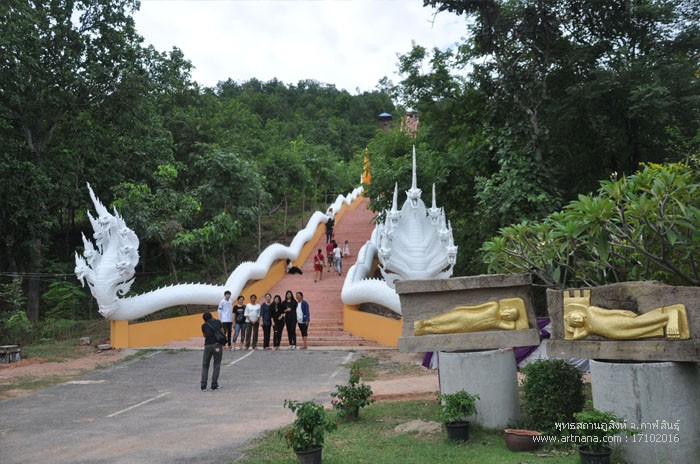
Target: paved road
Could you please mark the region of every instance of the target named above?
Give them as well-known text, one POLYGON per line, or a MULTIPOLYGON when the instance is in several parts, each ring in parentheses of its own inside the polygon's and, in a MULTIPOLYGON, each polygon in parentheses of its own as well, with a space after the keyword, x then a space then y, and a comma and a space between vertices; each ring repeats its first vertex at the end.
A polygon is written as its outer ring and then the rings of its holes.
POLYGON ((241 456, 248 441, 264 431, 292 422, 293 414, 282 406, 284 399, 317 400, 328 404, 334 385, 347 381, 348 373, 342 366, 354 357, 353 351, 310 350, 306 351, 263 351, 225 352, 220 379, 222 390, 201 392, 199 386, 202 351, 157 351, 108 369, 90 373, 75 381, 48 388, 27 397, 0 401, 0 464, 53 463, 123 463, 176 464, 180 463, 217 464, 228 463, 241 456))

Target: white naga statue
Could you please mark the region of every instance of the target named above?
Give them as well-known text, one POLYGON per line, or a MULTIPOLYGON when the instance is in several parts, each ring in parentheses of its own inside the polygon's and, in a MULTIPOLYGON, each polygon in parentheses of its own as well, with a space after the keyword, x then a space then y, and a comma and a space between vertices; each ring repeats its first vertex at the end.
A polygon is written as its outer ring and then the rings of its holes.
POLYGON ((385 212, 385 222, 377 224, 370 240, 361 248, 355 265, 350 268, 343 287, 341 296, 344 303, 350 305, 359 305, 365 303, 376 303, 401 315, 400 299, 394 288, 394 281, 412 279, 441 279, 450 277, 456 261, 458 247, 454 245, 451 227, 445 217, 444 210, 436 205, 435 188, 433 184, 432 208, 426 208, 421 198, 421 191, 417 186, 415 146, 413 152, 413 163, 412 186, 400 211, 397 209, 398 199, 398 187, 394 190, 392 208, 385 212), (378 258, 384 280, 369 277, 372 273, 374 258, 378 258))
MULTIPOLYGON (((98 199, 88 184, 89 192, 98 216, 96 220, 88 211, 88 216, 94 230, 94 243, 83 235, 84 250, 82 255, 75 253, 75 274, 83 284, 87 283, 99 306, 99 311, 105 318, 113 320, 131 320, 140 318, 164 308, 188 304, 216 305, 226 289, 235 295, 239 295, 249 280, 262 279, 277 260, 297 259, 304 244, 311 240, 319 224, 328 220, 328 216, 318 210, 311 216, 305 228, 299 231, 289 246, 274 243, 264 250, 255 262, 242 262, 228 278, 224 286, 195 283, 173 285, 131 297, 124 297, 132 285, 139 258, 138 251, 139 241, 136 235, 125 223, 116 210, 111 214, 98 199)), ((350 205, 362 192, 361 186, 347 196, 339 195, 332 207, 334 212, 340 211, 343 203, 350 205)))
POLYGON ((398 185, 394 190, 392 208, 385 213, 385 222, 377 225, 377 245, 381 271, 388 285, 393 288, 395 280, 407 280, 444 279, 450 277, 456 261, 458 247, 454 245, 451 225, 446 221, 444 210, 436 206, 435 187, 433 183, 432 207, 427 209, 421 198, 422 191, 417 186, 416 163, 416 155, 414 146, 413 158, 412 187, 406 192, 407 198, 400 211, 397 209, 398 197, 398 185))

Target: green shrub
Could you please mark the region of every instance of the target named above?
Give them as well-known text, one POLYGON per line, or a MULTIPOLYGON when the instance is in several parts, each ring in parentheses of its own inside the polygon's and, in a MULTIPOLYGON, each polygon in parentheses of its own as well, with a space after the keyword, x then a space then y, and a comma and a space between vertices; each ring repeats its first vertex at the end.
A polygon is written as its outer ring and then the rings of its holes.
POLYGON ((312 401, 301 402, 292 400, 284 400, 284 406, 292 410, 296 415, 296 420, 289 429, 281 432, 288 446, 296 451, 313 449, 319 446, 323 446, 325 439, 325 434, 334 431, 337 427, 336 423, 331 420, 327 412, 323 406, 312 401))
POLYGON ((41 322, 39 326, 40 338, 54 340, 66 340, 78 335, 79 331, 75 329, 80 328, 81 322, 70 319, 48 319, 41 322))
POLYGON ((541 282, 549 286, 566 287, 593 286, 632 280, 656 280, 675 285, 700 285, 700 274, 696 268, 700 253, 700 171, 697 167, 679 163, 662 165, 648 164, 635 174, 619 178, 615 173, 609 181, 603 181, 597 195, 581 195, 561 210, 537 222, 524 222, 502 228, 498 235, 483 244, 484 260, 490 273, 507 273, 530 272, 541 282))
POLYGON ((627 429, 627 425, 625 419, 617 416, 613 413, 608 411, 602 411, 592 408, 592 409, 574 414, 577 423, 576 434, 582 438, 582 444, 589 450, 593 452, 603 452, 606 448, 610 448, 610 443, 607 438, 620 434, 631 436, 636 434, 636 431, 627 429))
POLYGON ((34 331, 34 327, 24 311, 19 311, 10 317, 5 324, 5 332, 8 339, 5 341, 9 344, 24 344, 28 343, 33 339, 34 331))
POLYGON ((469 393, 463 389, 456 392, 448 394, 438 394, 438 398, 441 402, 441 406, 439 414, 440 420, 445 423, 467 421, 469 416, 475 415, 477 411, 475 405, 476 401, 480 399, 478 395, 469 393))
POLYGON ((361 408, 368 406, 375 401, 371 398, 373 392, 370 386, 361 381, 363 375, 359 368, 359 364, 356 361, 351 368, 349 380, 347 385, 336 385, 336 391, 331 392, 332 402, 333 407, 340 410, 339 415, 342 418, 355 418, 361 408))
POLYGON ((571 423, 574 419, 574 414, 582 410, 585 402, 584 398, 582 376, 581 372, 575 367, 563 360, 538 360, 526 366, 523 370, 525 377, 522 387, 522 407, 527 427, 546 433, 555 433, 555 423, 571 423))
POLYGON ((42 296, 44 302, 48 308, 44 316, 51 319, 79 319, 87 315, 83 309, 87 307, 84 303, 87 298, 87 294, 80 286, 77 282, 63 280, 60 280, 49 283, 49 289, 42 296))

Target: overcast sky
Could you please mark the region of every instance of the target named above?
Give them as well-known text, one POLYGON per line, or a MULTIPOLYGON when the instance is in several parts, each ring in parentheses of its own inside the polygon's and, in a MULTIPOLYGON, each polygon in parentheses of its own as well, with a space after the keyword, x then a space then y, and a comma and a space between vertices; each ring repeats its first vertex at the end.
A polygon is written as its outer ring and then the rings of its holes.
POLYGON ((138 31, 144 37, 146 45, 153 44, 158 51, 169 51, 176 45, 195 66, 191 77, 201 85, 210 87, 229 78, 240 82, 253 78, 266 81, 276 78, 287 84, 295 84, 304 79, 313 79, 351 92, 374 90, 379 80, 385 76, 397 83, 397 55, 411 51, 411 40, 426 47, 451 48, 465 33, 464 19, 446 12, 434 16, 434 10, 422 6, 422 0, 283 0, 265 1, 243 0, 142 0, 140 10, 135 16, 138 31))

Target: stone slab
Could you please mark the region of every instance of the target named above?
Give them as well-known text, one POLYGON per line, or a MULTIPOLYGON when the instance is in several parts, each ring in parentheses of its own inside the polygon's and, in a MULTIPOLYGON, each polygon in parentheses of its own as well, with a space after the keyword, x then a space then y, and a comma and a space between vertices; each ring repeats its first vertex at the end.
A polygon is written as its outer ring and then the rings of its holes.
POLYGON ((402 334, 398 341, 399 351, 412 352, 451 351, 467 351, 491 349, 501 349, 539 344, 539 336, 531 293, 531 276, 527 274, 511 274, 509 275, 488 275, 429 280, 410 280, 396 282, 396 290, 400 297, 403 320, 402 334), (454 334, 428 335, 414 336, 414 322, 432 317, 448 311, 458 306, 467 306, 478 305, 491 301, 498 301, 505 298, 520 298, 524 301, 528 320, 529 328, 522 330, 499 330, 454 334))
POLYGON ((640 314, 662 307, 680 303, 685 305, 690 333, 690 340, 669 340, 664 337, 653 337, 636 340, 612 340, 597 336, 590 336, 583 340, 565 340, 564 332, 563 309, 564 294, 570 290, 547 290, 547 308, 552 322, 552 333, 547 347, 552 350, 550 356, 562 358, 584 358, 616 360, 700 362, 700 353, 698 346, 700 342, 700 287, 671 286, 653 282, 624 282, 620 283, 584 289, 591 291, 591 305, 603 308, 630 310, 640 314))
POLYGON ((655 362, 651 363, 619 362, 604 362, 590 361, 593 406, 598 409, 612 412, 626 421, 629 429, 633 427, 639 434, 634 437, 621 437, 620 452, 626 462, 638 464, 696 463, 700 462, 700 396, 700 365, 689 363, 655 362))
POLYGON ((430 335, 399 337, 398 346, 400 352, 427 352, 434 351, 434 347, 440 345, 443 352, 464 351, 466 346, 473 347, 477 345, 479 350, 485 350, 536 345, 540 344, 539 331, 534 329, 524 329, 526 330, 475 332, 458 334, 430 335))
POLYGON ((646 341, 640 340, 618 341, 591 341, 581 340, 575 341, 550 339, 546 341, 548 355, 553 358, 567 359, 574 358, 584 358, 604 360, 655 361, 700 362, 700 340, 666 341, 646 341))
POLYGON ((530 274, 496 274, 492 275, 485 275, 428 280, 411 280, 397 281, 395 285, 396 292, 400 294, 453 291, 473 289, 525 286, 530 286, 532 281, 530 274))
POLYGON ((0 347, 0 364, 7 364, 20 361, 21 359, 21 348, 17 345, 4 345, 0 347))
POLYGON ((480 399, 475 402, 477 414, 469 418, 469 421, 491 429, 502 429, 520 418, 516 359, 512 349, 462 353, 451 353, 439 352, 439 373, 441 393, 445 394, 465 390, 469 393, 479 395, 480 399))

